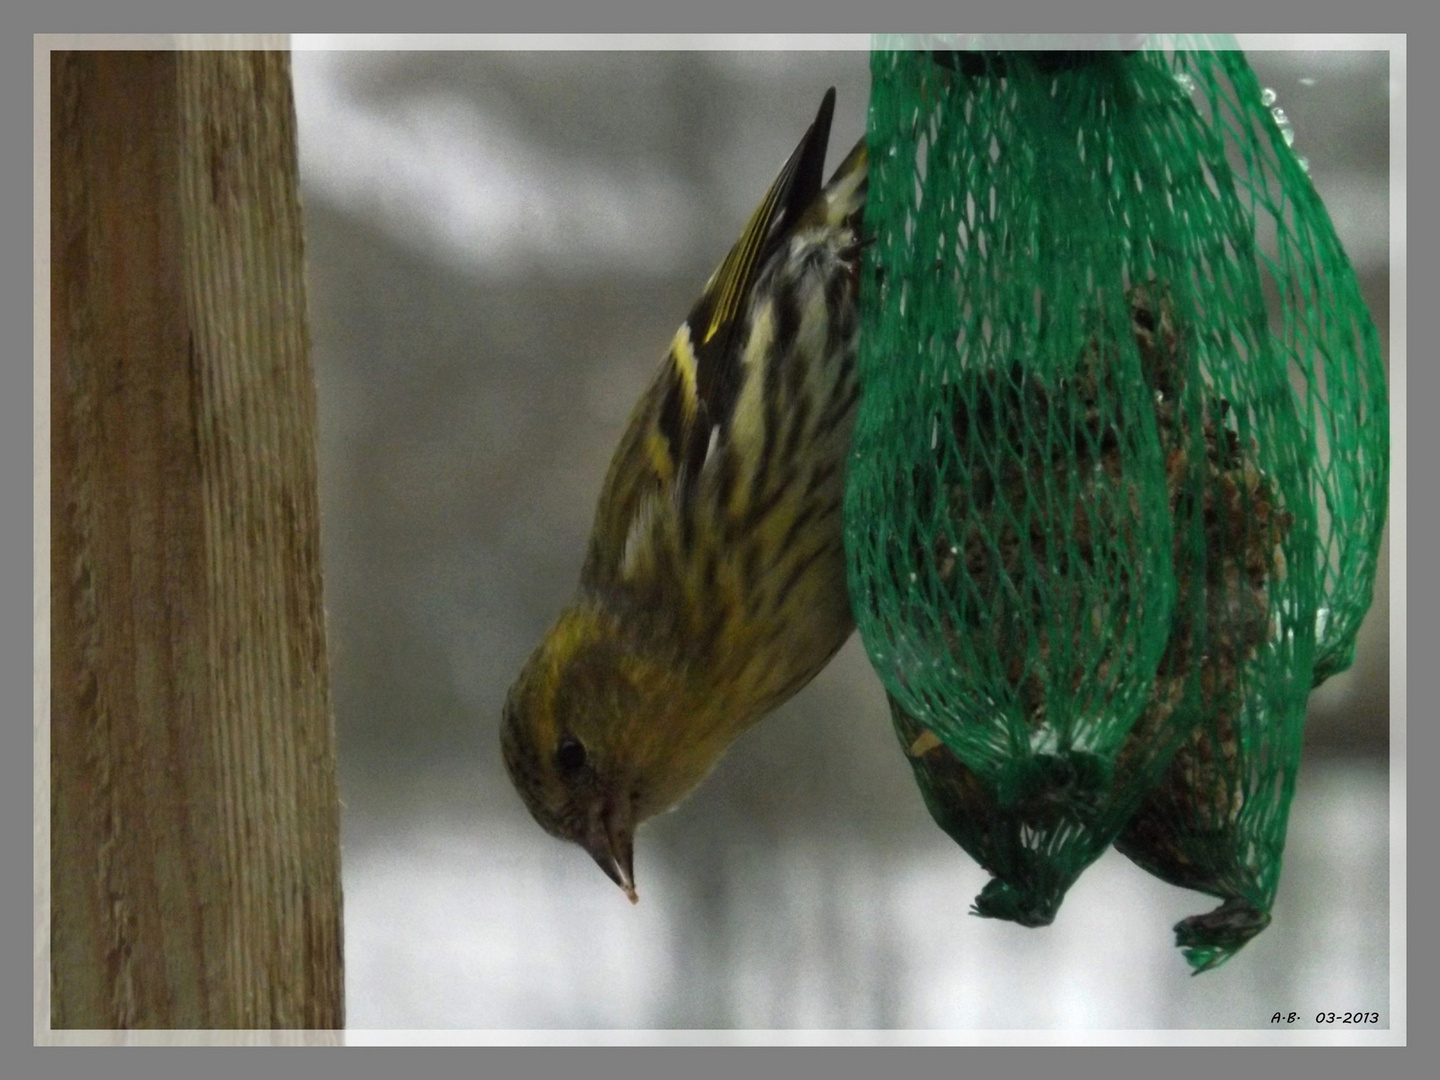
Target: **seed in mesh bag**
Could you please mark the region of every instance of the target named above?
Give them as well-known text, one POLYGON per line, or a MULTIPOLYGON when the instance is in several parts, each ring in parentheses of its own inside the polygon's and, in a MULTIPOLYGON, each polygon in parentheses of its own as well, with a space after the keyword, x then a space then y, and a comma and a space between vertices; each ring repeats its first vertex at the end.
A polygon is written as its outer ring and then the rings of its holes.
MULTIPOLYGON (((1186 385, 1186 359, 1168 288, 1152 281, 1129 292, 1131 330, 1154 406, 1171 514, 1177 525, 1173 557, 1178 589, 1175 621, 1151 691, 1114 767, 1090 753, 1055 754, 1030 770, 1032 789, 1004 801, 947 746, 891 700, 895 725, 933 818, 985 867, 1027 890, 1045 879, 1042 832, 1088 826, 1116 793, 1139 781, 1157 746, 1200 713, 1222 718, 1233 712, 1240 669, 1270 633, 1266 578, 1277 570, 1286 517, 1274 507, 1270 487, 1225 421, 1231 408, 1222 398, 1204 402, 1196 440, 1194 422, 1178 407, 1186 385), (1185 528, 1199 509, 1203 521, 1204 569, 1198 568, 1185 528), (1199 701, 1177 715, 1188 696, 1199 701), (1197 658, 1196 630, 1205 640, 1197 658)), ((1042 584, 1052 611, 1067 604, 1063 580, 1092 571, 1098 542, 1114 544, 1115 521, 1104 520, 1103 509, 1135 496, 1115 434, 1102 418, 1102 407, 1117 394, 1118 348, 1096 332, 1058 394, 1021 370, 969 372, 956 382, 953 430, 958 447, 1014 448, 999 470, 980 464, 946 488, 948 518, 956 533, 937 536, 929 554, 941 583, 980 601, 959 605, 961 625, 947 618, 942 627, 953 650, 958 635, 987 635, 1034 728, 1045 724, 1051 693, 1086 674, 1055 669, 1052 627, 1038 612, 1042 584), (1074 500, 1071 522, 1051 498, 1049 519, 1032 516, 1024 529, 1011 512, 1048 487, 1074 500), (1051 443, 1046 456, 1025 445, 1026 432, 1077 429, 1073 447, 1051 443), (1056 562, 1051 537, 1069 524, 1066 563, 1056 562), (1099 482, 1120 493, 1107 500, 1094 492, 1099 482)), ((1199 743, 1185 760, 1194 762, 1176 790, 1214 801, 1230 798, 1222 780, 1235 756, 1234 736, 1199 743)), ((1113 631, 1131 602, 1123 583, 1105 610, 1073 604, 1071 656, 1085 655, 1080 637, 1113 631)), ((1020 907, 1054 917, 1052 904, 1032 897, 1020 907)), ((1102 659, 1096 672, 1103 679, 1111 665, 1125 656, 1102 659)), ((1152 843, 1147 846, 1167 855, 1174 844, 1152 843)))

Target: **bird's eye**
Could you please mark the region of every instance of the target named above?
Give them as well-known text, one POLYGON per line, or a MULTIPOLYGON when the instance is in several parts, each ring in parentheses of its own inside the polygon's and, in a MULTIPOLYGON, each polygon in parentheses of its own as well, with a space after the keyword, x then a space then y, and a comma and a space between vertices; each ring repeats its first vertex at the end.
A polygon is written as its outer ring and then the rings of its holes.
POLYGON ((572 737, 566 736, 559 741, 556 752, 556 759, 558 764, 563 771, 572 772, 584 766, 587 759, 586 750, 580 742, 572 737))

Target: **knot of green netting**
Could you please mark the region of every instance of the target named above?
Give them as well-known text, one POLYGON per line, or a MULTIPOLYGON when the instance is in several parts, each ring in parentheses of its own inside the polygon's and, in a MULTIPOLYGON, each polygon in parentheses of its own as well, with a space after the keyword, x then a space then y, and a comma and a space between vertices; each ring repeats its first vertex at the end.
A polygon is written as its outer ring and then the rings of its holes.
POLYGON ((861 399, 844 505, 851 594, 863 641, 890 697, 894 725, 934 819, 994 876, 975 903, 975 912, 1037 926, 1050 923, 1075 877, 1111 844, 1164 879, 1221 897, 1222 908, 1176 927, 1197 970, 1220 963, 1269 922, 1308 693, 1316 682, 1346 665, 1371 592, 1386 502, 1387 410, 1378 338, 1330 222, 1240 52, 1172 49, 1080 54, 954 52, 885 48, 872 52, 866 257, 862 276, 861 399))

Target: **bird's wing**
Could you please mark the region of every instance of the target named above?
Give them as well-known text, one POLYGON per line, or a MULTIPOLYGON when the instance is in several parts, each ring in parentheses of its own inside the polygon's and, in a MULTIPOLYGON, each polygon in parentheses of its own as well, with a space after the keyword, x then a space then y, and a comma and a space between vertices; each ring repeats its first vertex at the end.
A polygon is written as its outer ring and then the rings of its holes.
POLYGON ((706 284, 703 293, 676 334, 659 374, 637 407, 614 458, 598 506, 589 556, 582 574, 582 585, 592 588, 667 576, 654 560, 679 556, 680 551, 665 552, 665 547, 691 548, 686 531, 695 525, 685 506, 699 477, 711 465, 724 462, 725 455, 715 453, 724 439, 745 378, 739 338, 757 275, 822 189, 824 162, 836 94, 832 87, 825 95, 814 120, 752 214, 739 239, 706 284), (654 530, 675 530, 675 546, 649 543, 654 530))
POLYGON ((748 221, 741 236, 712 276, 673 344, 671 356, 677 401, 666 417, 665 431, 686 478, 696 478, 714 439, 711 428, 725 429, 731 417, 744 377, 738 339, 758 273, 772 253, 787 240, 794 226, 822 190, 824 164, 836 94, 832 87, 824 96, 817 115, 748 221), (695 417, 706 423, 685 423, 695 417), (685 398, 694 397, 694 408, 685 398))

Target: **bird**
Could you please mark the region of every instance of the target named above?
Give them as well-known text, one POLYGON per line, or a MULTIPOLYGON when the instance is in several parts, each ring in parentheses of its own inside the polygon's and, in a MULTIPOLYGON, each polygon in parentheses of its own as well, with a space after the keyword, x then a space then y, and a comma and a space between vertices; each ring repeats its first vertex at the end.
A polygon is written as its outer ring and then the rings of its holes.
POLYGON ((693 793, 737 737, 806 685, 842 646, 855 627, 847 591, 842 519, 845 468, 858 398, 855 365, 867 154, 863 136, 825 183, 824 165, 835 101, 834 87, 676 332, 652 381, 633 410, 603 482, 576 593, 526 661, 506 697, 500 724, 501 751, 508 775, 533 818, 550 834, 580 844, 634 904, 635 828, 693 793))

